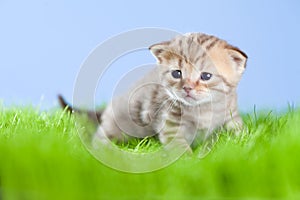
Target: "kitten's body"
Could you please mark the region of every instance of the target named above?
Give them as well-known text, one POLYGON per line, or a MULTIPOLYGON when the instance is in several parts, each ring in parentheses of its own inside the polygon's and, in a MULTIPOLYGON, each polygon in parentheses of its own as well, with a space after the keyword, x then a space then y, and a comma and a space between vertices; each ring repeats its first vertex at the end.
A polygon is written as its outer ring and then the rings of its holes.
POLYGON ((150 49, 158 61, 158 65, 154 69, 138 82, 124 95, 113 100, 104 111, 101 116, 101 123, 94 138, 107 142, 107 138, 123 141, 129 138, 123 135, 125 134, 141 138, 153 135, 158 134, 160 141, 164 144, 174 143, 179 148, 184 148, 191 151, 190 146, 196 136, 204 138, 208 136, 217 128, 224 126, 228 128, 238 128, 242 125, 242 121, 238 113, 237 102, 236 88, 245 67, 247 56, 238 49, 215 37, 203 34, 188 34, 177 37, 170 41, 151 46, 150 49))

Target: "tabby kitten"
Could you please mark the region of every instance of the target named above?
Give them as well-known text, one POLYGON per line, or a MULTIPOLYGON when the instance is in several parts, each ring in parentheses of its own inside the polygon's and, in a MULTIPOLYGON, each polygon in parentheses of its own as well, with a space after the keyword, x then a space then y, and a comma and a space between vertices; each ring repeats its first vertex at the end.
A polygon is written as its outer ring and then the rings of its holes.
MULTIPOLYGON (((180 35, 169 41, 153 45, 149 48, 152 53, 157 59, 157 63, 156 67, 139 81, 125 94, 112 100, 112 101, 101 114, 101 122, 95 135, 95 140, 100 140, 104 142, 109 140, 126 141, 131 136, 143 138, 157 134, 160 141, 165 145, 172 144, 179 148, 183 148, 191 152, 191 145, 196 138, 206 138, 212 134, 213 130, 223 127, 230 129, 239 129, 242 125, 242 121, 238 113, 236 89, 246 65, 247 55, 237 48, 214 36, 198 33, 189 33, 191 34, 180 35)), ((62 106, 68 105, 61 99, 62 106)))

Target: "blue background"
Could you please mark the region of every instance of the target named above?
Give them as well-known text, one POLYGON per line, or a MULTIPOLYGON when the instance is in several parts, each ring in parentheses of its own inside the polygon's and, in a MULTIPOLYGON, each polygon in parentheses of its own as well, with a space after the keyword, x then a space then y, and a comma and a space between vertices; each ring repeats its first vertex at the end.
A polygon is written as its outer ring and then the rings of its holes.
MULTIPOLYGON (((0 97, 6 105, 25 105, 29 104, 40 105, 45 108, 50 108, 56 106, 56 93, 62 93, 71 100, 75 80, 81 64, 91 51, 99 44, 112 36, 122 32, 140 27, 158 27, 172 29, 182 33, 191 32, 203 32, 215 35, 239 47, 248 54, 249 59, 246 72, 239 86, 239 103, 242 110, 252 109, 254 104, 259 108, 268 108, 279 109, 286 108, 288 102, 298 104, 300 99, 299 85, 300 73, 299 61, 300 33, 300 1, 265 1, 261 0, 243 1, 218 1, 214 0, 204 1, 161 1, 157 0, 147 1, 63 1, 57 0, 41 1, 26 1, 0 0, 0 97)), ((120 68, 127 68, 156 61, 148 51, 142 51, 124 57, 114 64, 115 75, 120 68)), ((110 86, 115 84, 112 79, 108 79, 102 93, 97 95, 97 103, 107 101, 109 97, 110 86)), ((114 71, 109 76, 113 75, 114 71)))

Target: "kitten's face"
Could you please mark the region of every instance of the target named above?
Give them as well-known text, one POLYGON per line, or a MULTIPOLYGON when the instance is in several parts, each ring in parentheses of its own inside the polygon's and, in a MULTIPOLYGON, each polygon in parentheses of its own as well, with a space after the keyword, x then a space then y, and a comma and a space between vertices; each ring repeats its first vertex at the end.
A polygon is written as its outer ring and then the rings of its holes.
POLYGON ((161 82, 167 90, 167 92, 172 99, 178 100, 186 105, 192 106, 211 101, 216 95, 225 94, 236 87, 244 70, 247 58, 246 54, 245 54, 238 49, 215 37, 203 34, 189 34, 176 37, 176 38, 170 41, 151 46, 150 49, 157 59, 160 66, 160 72, 161 82))

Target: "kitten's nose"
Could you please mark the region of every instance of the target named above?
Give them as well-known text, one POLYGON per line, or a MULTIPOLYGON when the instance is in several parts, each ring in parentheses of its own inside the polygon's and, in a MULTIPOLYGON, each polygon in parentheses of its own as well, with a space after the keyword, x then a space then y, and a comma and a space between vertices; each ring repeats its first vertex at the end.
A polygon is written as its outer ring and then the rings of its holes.
POLYGON ((186 93, 189 93, 192 89, 192 88, 188 86, 184 86, 183 88, 186 93))

